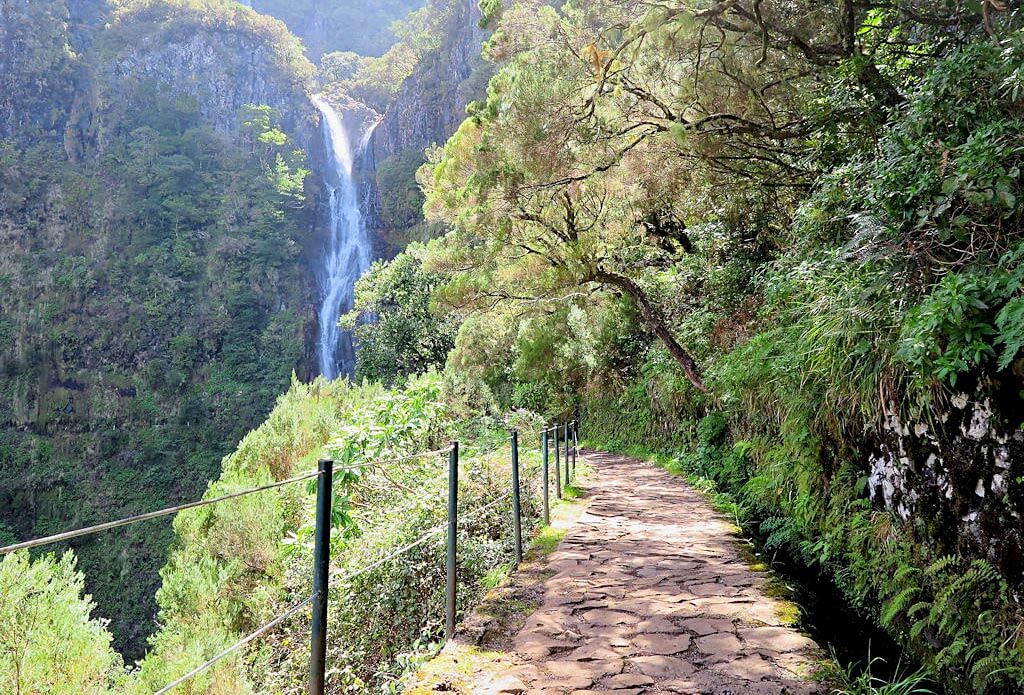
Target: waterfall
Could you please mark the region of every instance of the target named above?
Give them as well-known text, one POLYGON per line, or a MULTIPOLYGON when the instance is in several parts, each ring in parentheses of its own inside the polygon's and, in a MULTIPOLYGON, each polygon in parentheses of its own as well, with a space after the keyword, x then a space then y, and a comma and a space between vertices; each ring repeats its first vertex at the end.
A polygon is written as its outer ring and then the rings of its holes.
POLYGON ((369 142, 369 134, 360 141, 360 151, 353 152, 345 126, 339 114, 321 97, 313 96, 313 102, 322 115, 322 130, 327 152, 331 155, 332 169, 325 178, 329 201, 328 206, 329 223, 327 244, 320 269, 321 305, 319 312, 319 360, 321 374, 330 381, 342 375, 353 376, 355 368, 355 352, 351 333, 337 326, 339 317, 352 309, 354 297, 354 285, 371 263, 371 242, 361 213, 358 186, 353 176, 353 162, 369 142))

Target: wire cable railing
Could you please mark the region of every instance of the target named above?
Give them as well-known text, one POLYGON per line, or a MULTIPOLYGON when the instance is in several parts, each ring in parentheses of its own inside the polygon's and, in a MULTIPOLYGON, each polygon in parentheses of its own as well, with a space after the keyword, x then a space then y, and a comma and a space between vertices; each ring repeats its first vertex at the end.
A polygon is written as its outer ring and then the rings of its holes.
POLYGON ((154 693, 154 695, 164 695, 208 669, 224 658, 230 655, 273 629, 311 604, 318 598, 315 594, 297 604, 251 633, 177 679, 154 693))
POLYGON ((91 535, 112 529, 166 516, 190 509, 217 504, 226 501, 277 488, 318 477, 319 472, 314 471, 293 478, 212 498, 181 504, 155 511, 131 516, 114 521, 102 523, 11 545, 0 547, 0 556, 17 551, 61 542, 84 536, 91 535))
MULTIPOLYGON (((317 469, 288 479, 127 517, 10 545, 0 548, 0 557, 13 552, 62 542, 141 522, 164 517, 191 509, 217 504, 317 478, 316 519, 313 594, 156 691, 153 695, 165 695, 271 631, 306 608, 311 608, 312 616, 309 694, 321 695, 325 692, 327 612, 330 550, 331 508, 334 460, 322 459, 317 469)), ((399 457, 363 461, 356 464, 341 463, 339 472, 390 466, 448 453, 448 519, 426 531, 413 541, 358 569, 342 574, 337 581, 348 582, 402 556, 447 531, 446 568, 446 638, 454 635, 457 579, 456 557, 458 529, 501 504, 512 501, 515 559, 516 565, 522 561, 521 492, 518 432, 513 431, 509 438, 511 443, 512 483, 510 491, 461 515, 458 509, 460 450, 458 441, 442 448, 399 457)), ((548 434, 554 431, 556 454, 558 450, 558 426, 543 430, 541 473, 543 480, 543 521, 550 524, 548 504, 549 470, 548 434)), ((569 424, 565 424, 567 486, 569 478, 569 424)), ((575 463, 577 426, 572 423, 574 437, 573 458, 575 463)), ((556 486, 561 477, 556 455, 556 486)), ((490 449, 496 454, 506 448, 503 443, 499 449, 490 449)))

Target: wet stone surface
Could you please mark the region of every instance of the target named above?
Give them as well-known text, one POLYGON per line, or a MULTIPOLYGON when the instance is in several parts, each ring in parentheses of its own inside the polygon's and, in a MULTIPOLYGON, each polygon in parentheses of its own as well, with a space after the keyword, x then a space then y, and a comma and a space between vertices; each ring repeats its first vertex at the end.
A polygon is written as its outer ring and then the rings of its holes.
POLYGON ((626 457, 592 453, 586 457, 596 472, 587 483, 591 502, 556 551, 550 555, 539 607, 511 639, 508 667, 475 690, 482 693, 615 693, 619 695, 652 693, 721 694, 760 693, 772 694, 824 692, 812 677, 821 654, 814 642, 779 619, 780 602, 763 591, 768 577, 749 568, 728 523, 695 491, 663 470, 626 457))

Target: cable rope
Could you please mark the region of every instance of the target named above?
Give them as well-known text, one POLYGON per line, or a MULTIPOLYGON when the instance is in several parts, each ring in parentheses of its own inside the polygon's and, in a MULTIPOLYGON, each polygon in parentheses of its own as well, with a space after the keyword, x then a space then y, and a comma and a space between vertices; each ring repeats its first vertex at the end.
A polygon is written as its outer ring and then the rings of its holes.
MULTIPOLYGON (((412 542, 378 560, 351 573, 344 574, 339 581, 348 581, 368 572, 388 562, 421 545, 431 538, 440 534, 447 529, 448 522, 446 521, 433 527, 412 542)), ((509 497, 511 493, 506 493, 492 502, 477 508, 466 515, 459 515, 457 520, 459 523, 470 520, 476 516, 504 501, 509 497)))
POLYGON ((397 557, 421 545, 431 538, 446 530, 447 522, 434 527, 414 541, 382 558, 362 568, 353 572, 342 576, 340 581, 349 581, 376 568, 397 557))
MULTIPOLYGON (((60 542, 166 516, 190 509, 211 505, 256 493, 266 491, 317 477, 319 473, 315 471, 266 485, 244 490, 214 498, 182 504, 151 512, 135 515, 112 521, 81 528, 11 545, 0 547, 0 555, 60 542)), ((449 452, 451 447, 444 448, 392 459, 369 462, 352 466, 342 466, 348 470, 357 467, 369 468, 412 460, 418 458, 449 452)))
POLYGON ((343 463, 336 460, 337 470, 351 470, 359 468, 367 469, 404 462, 433 455, 437 455, 450 452, 452 448, 450 445, 440 449, 413 454, 406 456, 390 459, 372 460, 355 463, 343 463))
POLYGON ((471 520, 475 517, 505 501, 511 497, 511 492, 508 492, 489 503, 475 509, 468 514, 464 515, 459 515, 457 521, 460 523, 471 520))
POLYGON ((160 510, 131 516, 114 521, 94 525, 0 548, 0 555, 4 555, 15 551, 59 542, 112 529, 177 513, 186 510, 210 505, 314 478, 320 475, 316 470, 290 479, 213 498, 174 506, 160 510))
POLYGON ((210 667, 222 659, 266 633, 312 603, 317 597, 316 593, 285 612, 247 636, 219 653, 204 663, 157 691, 153 695, 164 695, 179 685, 189 680, 210 667))
MULTIPOLYGON (((302 609, 309 605, 317 598, 313 595, 229 647, 194 669, 158 691, 153 695, 164 695, 179 685, 194 677, 227 656, 266 633, 302 609)), ((432 528, 412 542, 364 567, 342 576, 338 581, 350 581, 406 553, 445 531, 448 525, 447 521, 432 528)), ((475 509, 467 515, 460 515, 458 522, 468 521, 506 500, 511 494, 507 493, 489 503, 475 509)))

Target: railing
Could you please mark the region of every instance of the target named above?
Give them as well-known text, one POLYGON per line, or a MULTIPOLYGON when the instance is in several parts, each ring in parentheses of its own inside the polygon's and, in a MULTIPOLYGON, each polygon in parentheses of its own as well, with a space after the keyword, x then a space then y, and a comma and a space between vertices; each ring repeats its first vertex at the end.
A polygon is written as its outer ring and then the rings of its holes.
MULTIPOLYGON (((325 689, 332 490, 334 460, 323 459, 318 462, 318 469, 289 479, 212 498, 174 506, 28 541, 0 547, 0 557, 13 552, 57 543, 177 513, 185 510, 211 505, 317 478, 317 489, 313 568, 313 593, 252 632, 198 666, 156 691, 153 695, 165 695, 272 630, 307 607, 312 609, 311 644, 308 689, 309 695, 324 695, 325 689)), ((457 564, 459 524, 478 516, 511 497, 515 567, 523 561, 523 547, 519 439, 518 431, 511 434, 511 491, 459 518, 458 512, 459 442, 453 442, 446 448, 383 461, 374 461, 351 468, 370 468, 425 458, 433 455, 448 454, 448 510, 446 523, 433 527, 414 541, 387 555, 344 576, 345 581, 351 580, 403 555, 446 531, 446 605, 445 636, 448 641, 455 633, 458 583, 457 564)), ((549 444, 553 436, 555 452, 554 470, 556 497, 562 498, 562 470, 559 453, 559 432, 563 431, 565 487, 569 486, 575 473, 578 444, 578 423, 574 421, 544 429, 542 435, 542 490, 543 524, 550 524, 549 481, 549 444)))

